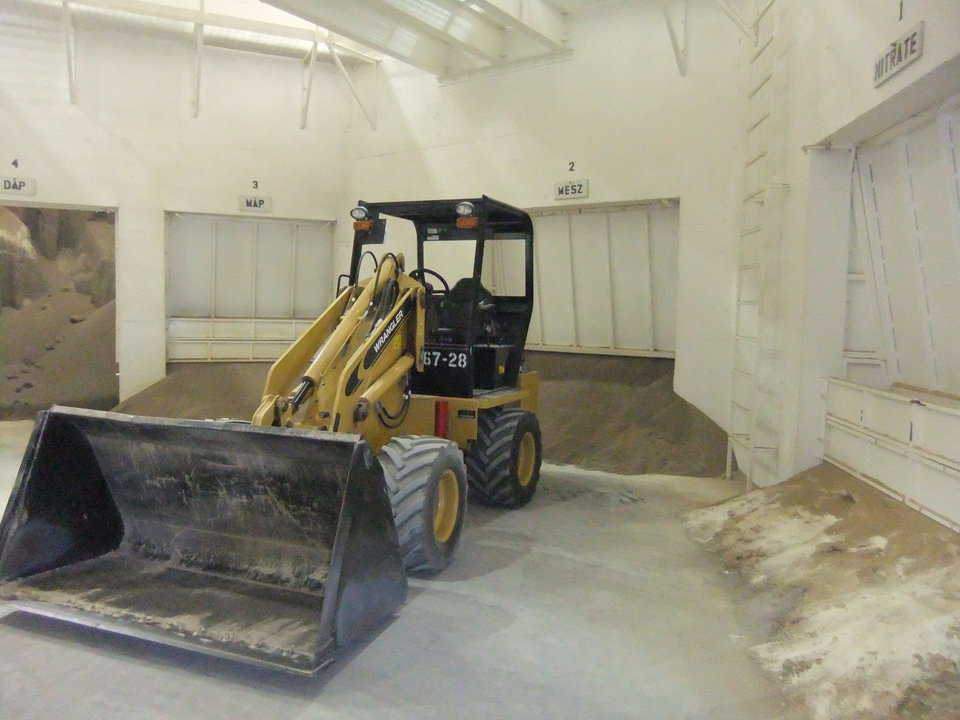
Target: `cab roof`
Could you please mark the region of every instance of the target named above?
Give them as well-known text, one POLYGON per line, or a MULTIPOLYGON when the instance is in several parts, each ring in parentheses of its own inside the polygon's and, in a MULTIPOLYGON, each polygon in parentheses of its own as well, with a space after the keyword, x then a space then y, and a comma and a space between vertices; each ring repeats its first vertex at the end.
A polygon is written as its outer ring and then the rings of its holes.
POLYGON ((487 224, 495 226, 502 231, 513 230, 523 232, 532 232, 532 221, 528 213, 520 209, 486 196, 475 198, 462 198, 435 200, 386 202, 370 202, 360 201, 359 205, 367 209, 372 219, 376 219, 380 215, 386 215, 412 221, 417 225, 434 223, 439 224, 453 223, 457 217, 455 207, 459 202, 471 202, 475 208, 475 214, 482 217, 485 210, 487 224))

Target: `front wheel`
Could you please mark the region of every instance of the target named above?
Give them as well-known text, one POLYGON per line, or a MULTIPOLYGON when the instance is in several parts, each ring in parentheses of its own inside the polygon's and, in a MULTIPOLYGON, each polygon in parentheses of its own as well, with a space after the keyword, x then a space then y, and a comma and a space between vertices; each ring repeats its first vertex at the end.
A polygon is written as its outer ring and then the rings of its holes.
POLYGON ((392 439, 381 449, 379 456, 392 506, 400 548, 406 570, 412 573, 435 573, 449 565, 460 539, 467 501, 467 475, 461 451, 455 443, 431 436, 400 436, 392 439))
POLYGON ((541 435, 538 420, 534 413, 517 408, 496 408, 482 412, 478 421, 478 438, 466 455, 466 461, 471 494, 485 504, 511 508, 521 507, 531 500, 538 484, 542 457, 541 435))

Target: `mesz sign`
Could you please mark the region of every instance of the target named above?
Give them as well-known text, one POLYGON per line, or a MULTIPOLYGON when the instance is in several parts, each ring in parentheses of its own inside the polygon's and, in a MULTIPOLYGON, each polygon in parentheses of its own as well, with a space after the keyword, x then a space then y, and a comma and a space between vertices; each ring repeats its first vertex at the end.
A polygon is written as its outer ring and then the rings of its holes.
POLYGON ((893 42, 889 46, 874 62, 874 86, 878 87, 922 56, 924 23, 922 21, 900 38, 893 42))
POLYGON ((556 200, 587 198, 589 197, 589 179, 579 179, 577 180, 560 181, 554 184, 554 196, 556 200))

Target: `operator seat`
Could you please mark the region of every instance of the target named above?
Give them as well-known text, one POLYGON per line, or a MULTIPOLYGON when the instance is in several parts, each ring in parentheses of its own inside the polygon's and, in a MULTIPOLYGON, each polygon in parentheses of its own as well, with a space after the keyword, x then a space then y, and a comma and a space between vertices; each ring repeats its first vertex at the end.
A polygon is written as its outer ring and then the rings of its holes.
MULTIPOLYGON (((441 300, 439 306, 439 326, 438 331, 442 334, 458 335, 461 341, 465 339, 475 287, 473 278, 461 278, 441 300)), ((479 288, 474 319, 475 334, 478 341, 495 339, 500 332, 496 317, 496 307, 493 296, 478 280, 479 288)))

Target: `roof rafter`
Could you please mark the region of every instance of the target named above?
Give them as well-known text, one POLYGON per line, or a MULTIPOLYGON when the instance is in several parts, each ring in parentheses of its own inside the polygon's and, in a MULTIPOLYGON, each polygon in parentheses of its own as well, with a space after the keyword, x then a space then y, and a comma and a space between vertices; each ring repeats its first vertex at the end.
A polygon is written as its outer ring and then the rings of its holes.
MULTIPOLYGON (((444 74, 454 67, 463 65, 451 51, 451 46, 433 35, 417 30, 413 23, 399 21, 404 13, 397 11, 388 17, 382 8, 375 8, 366 2, 358 2, 354 0, 325 0, 321 3, 314 0, 263 0, 268 4, 324 27, 340 36, 361 44, 376 51, 436 75, 444 74)), ((388 5, 380 0, 371 0, 377 4, 388 5)))
POLYGON ((566 16, 546 0, 466 0, 465 5, 483 15, 488 15, 491 19, 509 29, 518 31, 552 50, 565 50, 566 16))
MULTIPOLYGON (((202 9, 183 8, 147 0, 69 0, 70 6, 74 9, 90 8, 94 10, 114 11, 153 18, 191 23, 197 25, 258 33, 283 38, 312 42, 316 30, 309 28, 304 28, 216 13, 209 13, 202 9)), ((338 44, 337 50, 354 60, 374 62, 374 58, 352 47, 338 44)))
POLYGON ((430 34, 460 50, 488 63, 500 62, 504 53, 504 31, 499 25, 484 17, 473 12, 458 0, 433 0, 428 4, 414 0, 362 0, 394 14, 400 24, 412 24, 419 30, 430 34))

